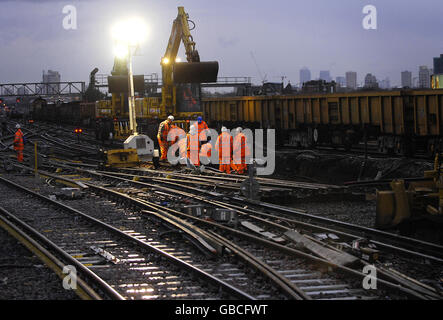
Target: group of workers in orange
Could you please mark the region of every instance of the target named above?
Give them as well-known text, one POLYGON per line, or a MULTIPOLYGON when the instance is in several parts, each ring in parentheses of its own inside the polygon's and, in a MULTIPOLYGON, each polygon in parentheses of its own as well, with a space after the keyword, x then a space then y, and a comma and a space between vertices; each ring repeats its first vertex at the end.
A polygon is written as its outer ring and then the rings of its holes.
MULTIPOLYGON (((206 132, 210 129, 201 116, 197 118, 197 123, 192 125, 187 135, 183 129, 173 125, 174 118, 172 115, 160 124, 157 137, 159 143, 161 154, 160 161, 166 161, 169 148, 177 142, 179 154, 181 158, 186 158, 195 166, 200 166, 202 159, 208 159, 204 161, 208 164, 212 154, 212 144, 207 141, 208 137, 206 132), (168 141, 168 135, 173 137, 172 141, 168 141)), ((230 174, 232 169, 241 175, 247 172, 247 167, 246 158, 250 156, 250 151, 247 142, 246 136, 242 131, 242 127, 236 128, 234 139, 231 135, 226 127, 222 127, 221 133, 218 137, 214 147, 218 151, 219 167, 220 171, 230 174)))

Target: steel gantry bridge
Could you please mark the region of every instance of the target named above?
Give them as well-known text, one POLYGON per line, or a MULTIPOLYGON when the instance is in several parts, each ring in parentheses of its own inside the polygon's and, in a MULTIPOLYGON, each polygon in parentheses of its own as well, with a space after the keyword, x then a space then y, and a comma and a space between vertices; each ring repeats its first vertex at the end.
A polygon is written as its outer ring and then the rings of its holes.
MULTIPOLYGON (((0 84, 0 97, 19 97, 46 96, 81 96, 85 94, 86 88, 85 82, 62 82, 36 83, 20 83, 0 84)), ((201 86, 209 88, 220 87, 251 87, 251 77, 219 77, 215 83, 202 83, 201 86)), ((145 88, 150 90, 160 88, 162 85, 161 81, 156 74, 144 75, 145 88)), ((107 81, 108 75, 99 75, 96 76, 95 88, 101 88, 108 87, 108 83, 107 81)))
MULTIPOLYGON (((202 83, 201 86, 204 87, 246 87, 251 86, 251 77, 218 77, 217 82, 213 83, 202 83)), ((150 87, 153 85, 160 87, 162 86, 162 79, 155 73, 148 75, 144 75, 145 87, 150 87)), ((108 76, 110 75, 104 74, 96 74, 96 87, 100 88, 104 87, 108 87, 108 76)))
POLYGON ((22 83, 4 84, 0 84, 0 97, 14 97, 18 96, 22 97, 31 96, 70 96, 83 95, 85 92, 85 82, 55 82, 51 83, 22 83))

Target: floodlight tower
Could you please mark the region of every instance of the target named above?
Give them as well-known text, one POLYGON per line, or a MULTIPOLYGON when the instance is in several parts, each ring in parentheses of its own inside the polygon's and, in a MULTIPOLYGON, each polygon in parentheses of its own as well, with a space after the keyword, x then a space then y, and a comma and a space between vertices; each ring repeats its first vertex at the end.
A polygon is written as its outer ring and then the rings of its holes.
POLYGON ((115 47, 115 55, 119 58, 123 59, 127 57, 128 65, 128 91, 129 119, 130 129, 132 134, 128 137, 124 143, 124 149, 137 149, 137 154, 141 157, 152 154, 154 143, 148 136, 138 134, 137 129, 135 102, 135 95, 133 73, 133 56, 135 52, 139 47, 141 42, 146 38, 146 27, 143 21, 139 19, 131 19, 116 24, 112 30, 112 35, 114 39, 115 47))

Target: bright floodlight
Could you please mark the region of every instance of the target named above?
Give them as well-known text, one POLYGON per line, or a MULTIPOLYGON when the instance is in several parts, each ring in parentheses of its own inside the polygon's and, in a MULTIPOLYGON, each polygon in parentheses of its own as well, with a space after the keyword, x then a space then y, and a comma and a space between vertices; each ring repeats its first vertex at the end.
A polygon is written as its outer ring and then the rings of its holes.
POLYGON ((116 24, 112 29, 112 36, 116 42, 128 45, 133 45, 131 46, 137 45, 143 41, 146 37, 147 33, 147 28, 145 24, 141 19, 137 18, 133 19, 122 21, 116 24))
POLYGON ((117 44, 114 48, 114 54, 117 58, 121 59, 125 58, 128 54, 129 53, 127 45, 119 44, 117 44))
POLYGON ((162 63, 166 65, 170 63, 168 62, 170 62, 168 58, 166 58, 166 57, 162 59, 162 63))

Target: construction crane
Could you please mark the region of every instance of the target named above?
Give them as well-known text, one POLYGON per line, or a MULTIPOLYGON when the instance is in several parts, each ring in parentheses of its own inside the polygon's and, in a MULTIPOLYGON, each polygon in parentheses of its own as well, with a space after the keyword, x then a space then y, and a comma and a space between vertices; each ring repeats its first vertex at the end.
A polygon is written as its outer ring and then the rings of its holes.
POLYGON ((177 91, 176 84, 192 83, 197 84, 203 83, 216 82, 219 68, 218 62, 201 62, 199 54, 196 49, 196 45, 190 32, 189 21, 195 26, 195 24, 189 19, 189 15, 185 12, 184 7, 178 7, 178 14, 176 19, 174 20, 167 48, 164 55, 161 60, 163 85, 162 92, 161 113, 163 117, 169 114, 173 114, 179 116, 177 108, 177 91), (179 47, 181 42, 183 42, 186 54, 187 62, 176 62, 179 47))
POLYGON ((267 76, 267 74, 266 74, 263 76, 260 68, 256 60, 255 56, 251 50, 250 54, 253 60, 258 72, 263 84, 268 81, 267 80, 266 78, 267 76))

